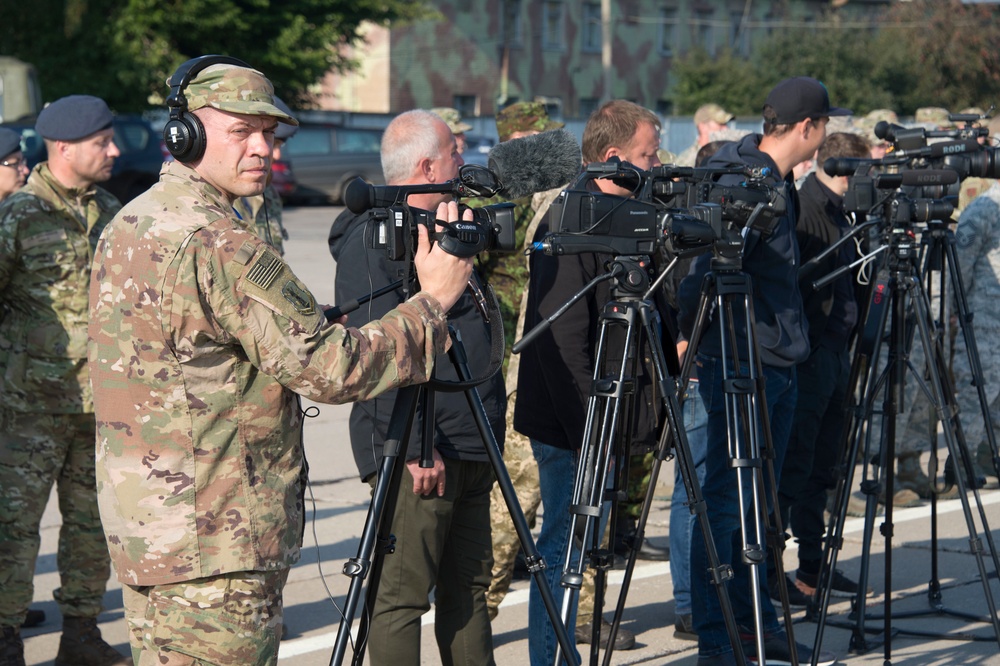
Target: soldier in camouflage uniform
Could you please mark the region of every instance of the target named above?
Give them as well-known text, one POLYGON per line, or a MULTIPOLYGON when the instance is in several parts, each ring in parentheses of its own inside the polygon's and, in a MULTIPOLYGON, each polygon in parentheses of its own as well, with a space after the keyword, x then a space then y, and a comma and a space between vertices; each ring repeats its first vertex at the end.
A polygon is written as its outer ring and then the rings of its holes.
POLYGON ((459 154, 464 153, 467 143, 465 133, 473 129, 472 126, 462 120, 460 112, 456 109, 447 107, 436 107, 430 110, 442 119, 448 126, 455 138, 459 154))
POLYGON ((0 626, 4 632, 0 659, 6 664, 23 664, 23 647, 18 633, 32 599, 34 567, 40 545, 39 524, 55 481, 62 520, 58 549, 61 587, 54 592, 63 617, 63 629, 56 664, 110 664, 127 662, 101 638, 96 619, 101 610, 109 572, 109 560, 97 508, 94 452, 95 422, 86 351, 90 265, 98 236, 121 206, 115 197, 94 184, 107 180, 119 151, 113 143, 112 114, 102 99, 75 94, 52 103, 37 117, 36 132, 45 139, 49 159, 35 166, 26 186, 0 203, 0 430, 0 485, 6 498, 0 507, 0 578, 0 626))
MULTIPOLYGON (((510 349, 516 338, 522 334, 523 321, 519 316, 523 292, 527 282, 527 263, 522 252, 509 253, 484 253, 480 255, 479 271, 485 281, 494 288, 503 318, 506 348, 504 363, 508 401, 506 417, 507 424, 504 460, 520 505, 529 524, 533 526, 540 501, 537 466, 528 439, 512 429, 513 398, 516 387, 518 357, 510 355, 510 349)), ((516 556, 520 550, 520 543, 499 487, 495 483, 491 496, 491 520, 494 563, 491 582, 486 596, 490 619, 496 618, 500 604, 508 591, 513 575, 516 556)), ((502 109, 496 116, 497 131, 501 142, 524 137, 563 127, 564 123, 550 119, 543 104, 539 102, 519 102, 502 109)), ((515 247, 525 247, 525 237, 530 238, 554 197, 554 193, 539 193, 514 201, 515 247)), ((466 202, 471 208, 501 202, 501 197, 490 199, 471 199, 466 202)))
MULTIPOLYGON (((97 483, 101 515, 115 571, 122 583, 132 651, 139 664, 276 664, 282 618, 281 595, 289 567, 299 558, 303 528, 303 483, 306 471, 301 440, 300 395, 330 403, 369 398, 389 388, 428 380, 435 355, 449 348, 445 314, 466 286, 472 263, 431 247, 423 229, 415 259, 423 290, 378 321, 356 330, 328 323, 313 296, 269 246, 232 209, 237 197, 260 195, 266 184, 275 124, 294 121, 273 105, 273 86, 259 71, 230 65, 212 65, 198 72, 184 91, 188 112, 204 125, 205 154, 165 164, 158 183, 123 209, 100 237, 94 261, 91 295, 89 356, 97 422, 97 483)), ((441 219, 458 220, 457 205, 438 209, 441 219)))
POLYGON ((711 134, 726 128, 729 122, 733 120, 734 116, 717 104, 711 103, 700 106, 696 111, 693 118, 698 133, 695 141, 677 157, 674 163, 680 166, 694 166, 698 150, 703 146, 712 141, 711 134))

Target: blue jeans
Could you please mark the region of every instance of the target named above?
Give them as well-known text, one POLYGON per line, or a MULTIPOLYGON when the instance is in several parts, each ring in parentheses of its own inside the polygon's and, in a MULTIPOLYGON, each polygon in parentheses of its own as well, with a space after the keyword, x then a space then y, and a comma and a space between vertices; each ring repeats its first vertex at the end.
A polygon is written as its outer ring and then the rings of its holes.
MULTIPOLYGON (((531 439, 533 454, 538 464, 540 492, 543 509, 543 521, 536 547, 546 563, 544 576, 553 595, 557 612, 561 609, 563 594, 569 591, 559 585, 570 535, 571 522, 570 507, 578 457, 576 451, 550 446, 531 439)), ((553 666, 558 642, 537 586, 533 580, 529 593, 529 625, 528 632, 530 665, 535 666, 553 666)), ((576 620, 576 605, 572 604, 566 626, 572 643, 576 620)), ((580 659, 578 651, 575 658, 580 659)))
MULTIPOLYGON (((669 523, 670 553, 670 565, 675 603, 675 615, 687 615, 692 614, 690 570, 691 531, 696 529, 696 519, 686 504, 688 496, 680 471, 679 462, 675 461, 674 487, 672 496, 669 523)), ((704 485, 707 450, 707 415, 696 380, 692 379, 689 383, 682 405, 684 424, 691 456, 699 486, 704 485)))
MULTIPOLYGON (((742 531, 736 472, 730 465, 730 454, 723 387, 724 374, 721 359, 699 355, 697 360, 701 394, 708 417, 704 492, 713 539, 721 564, 731 564, 735 576, 726 584, 736 622, 747 627, 753 627, 754 612, 749 568, 742 560, 742 531)), ((708 575, 709 565, 702 531, 693 529, 691 541, 691 585, 694 628, 699 637, 699 655, 712 656, 731 651, 717 592, 708 575)), ((767 408, 775 457, 773 463, 776 476, 780 473, 791 429, 797 395, 795 368, 780 368, 765 366, 763 370, 767 408)), ((767 592, 765 567, 758 567, 762 588, 761 603, 764 631, 769 634, 780 629, 776 613, 767 592)), ((744 498, 749 507, 751 486, 748 482, 744 488, 744 498)), ((770 502, 771 491, 765 474, 765 494, 770 502)), ((747 516, 747 526, 754 525, 755 516, 747 516)))

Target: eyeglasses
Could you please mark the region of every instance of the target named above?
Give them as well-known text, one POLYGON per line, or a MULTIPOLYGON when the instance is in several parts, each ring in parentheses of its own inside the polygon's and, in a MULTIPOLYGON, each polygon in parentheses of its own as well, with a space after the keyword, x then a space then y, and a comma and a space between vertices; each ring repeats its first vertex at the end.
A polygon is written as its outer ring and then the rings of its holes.
POLYGON ((3 166, 12 168, 17 169, 23 166, 27 167, 27 162, 25 158, 20 158, 22 159, 7 161, 0 161, 0 166, 3 166))

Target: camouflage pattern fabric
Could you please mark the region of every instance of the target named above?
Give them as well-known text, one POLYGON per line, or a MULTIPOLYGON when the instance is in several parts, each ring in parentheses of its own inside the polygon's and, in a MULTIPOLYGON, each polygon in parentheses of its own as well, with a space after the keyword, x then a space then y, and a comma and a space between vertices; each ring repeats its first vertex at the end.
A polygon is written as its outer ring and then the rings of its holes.
POLYGON ((403 384, 427 381, 436 355, 448 349, 445 314, 437 301, 422 291, 381 319, 357 330, 327 324, 311 293, 266 243, 236 217, 228 199, 189 167, 173 161, 163 166, 159 183, 128 205, 105 230, 97 248, 92 282, 89 354, 97 420, 97 479, 101 515, 117 576, 126 585, 162 585, 232 572, 285 569, 298 559, 302 538, 304 461, 300 438, 301 417, 298 394, 326 404, 362 400, 403 384))
POLYGON ((276 665, 283 618, 282 591, 288 575, 288 568, 266 572, 241 572, 170 585, 147 587, 123 586, 123 599, 134 663, 138 666, 179 666, 183 664, 245 664, 276 665))
MULTIPOLYGON (((510 346, 514 340, 523 335, 524 317, 527 304, 527 261, 521 252, 505 255, 494 255, 497 263, 490 269, 480 268, 485 279, 494 285, 503 312, 507 345, 505 355, 506 387, 508 399, 506 416, 507 430, 503 459, 512 481, 519 502, 530 526, 534 524, 540 502, 538 470, 528 438, 513 429, 513 410, 520 356, 510 356, 510 346), (519 303, 516 319, 509 308, 515 302, 519 303), (508 327, 508 322, 515 322, 516 326, 508 327)), ((498 485, 495 484, 491 496, 491 519, 494 563, 491 583, 486 595, 489 617, 494 619, 512 581, 514 562, 521 546, 498 485)), ((557 188, 532 195, 526 212, 519 214, 516 208, 516 247, 526 247, 526 239, 533 238, 535 230, 561 189, 557 188)))
POLYGON ((678 155, 676 157, 673 163, 678 166, 684 166, 691 167, 695 166, 695 161, 700 147, 696 141, 678 155))
POLYGON ((496 120, 496 125, 500 141, 504 142, 510 139, 515 132, 530 132, 534 131, 541 132, 564 127, 564 123, 550 119, 544 104, 540 102, 518 102, 506 107, 497 113, 496 120))
POLYGON ((37 413, 80 413, 93 411, 86 352, 90 265, 99 235, 121 206, 115 197, 96 186, 85 190, 64 188, 52 175, 46 162, 35 166, 26 186, 0 203, 0 393, 3 397, 0 413, 24 412, 37 413))
MULTIPOLYGON (((243 114, 272 116, 284 123, 297 126, 298 121, 275 104, 273 84, 260 72, 253 69, 224 64, 209 66, 199 72, 184 90, 188 112, 209 106, 220 110, 243 114)), ((171 85, 168 78, 167 85, 171 85)))
MULTIPOLYGON (((1000 351, 990 343, 1000 337, 1000 312, 995 305, 1000 299, 1000 201, 1000 185, 995 182, 985 194, 972 202, 960 218, 955 228, 956 258, 968 299, 969 310, 975 315, 972 324, 980 358, 989 411, 994 420, 994 429, 1000 432, 1000 351)), ((958 334, 952 369, 961 425, 969 452, 975 455, 979 444, 986 440, 986 429, 977 392, 972 385, 972 372, 963 336, 958 334)), ((906 391, 913 398, 905 404, 911 407, 902 416, 906 429, 903 436, 897 438, 897 453, 925 449, 929 440, 928 421, 932 413, 928 400, 915 387, 915 381, 908 377, 906 391)), ((924 356, 919 340, 915 340, 910 358, 918 370, 924 365, 924 356)), ((953 289, 949 280, 948 289, 953 289)), ((932 307, 937 312, 935 302, 932 307)))
POLYGON ((473 130, 472 126, 467 123, 463 122, 460 112, 456 108, 442 107, 435 107, 430 110, 439 117, 446 123, 453 134, 461 134, 473 130))
POLYGON ((57 554, 61 586, 53 593, 63 616, 94 618, 100 613, 110 571, 110 562, 98 511, 94 471, 94 414, 41 414, 15 413, 9 418, 0 431, 0 484, 4 497, 0 505, 0 620, 0 626, 20 626, 33 598, 33 577, 40 544, 39 525, 54 483, 58 478, 57 491, 62 522, 57 554))

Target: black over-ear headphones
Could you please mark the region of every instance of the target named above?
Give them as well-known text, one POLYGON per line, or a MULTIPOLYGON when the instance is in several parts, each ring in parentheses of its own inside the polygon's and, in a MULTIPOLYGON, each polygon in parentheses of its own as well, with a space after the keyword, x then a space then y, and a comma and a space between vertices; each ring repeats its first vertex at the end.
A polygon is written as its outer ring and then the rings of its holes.
POLYGON ((169 83, 171 90, 166 102, 169 112, 169 119, 163 130, 163 139, 168 152, 178 161, 188 163, 197 161, 204 153, 206 142, 204 127, 198 118, 187 111, 187 100, 184 94, 184 90, 195 76, 201 71, 213 65, 222 64, 251 68, 246 62, 229 56, 217 55, 205 55, 189 60, 182 64, 170 78, 169 83))

